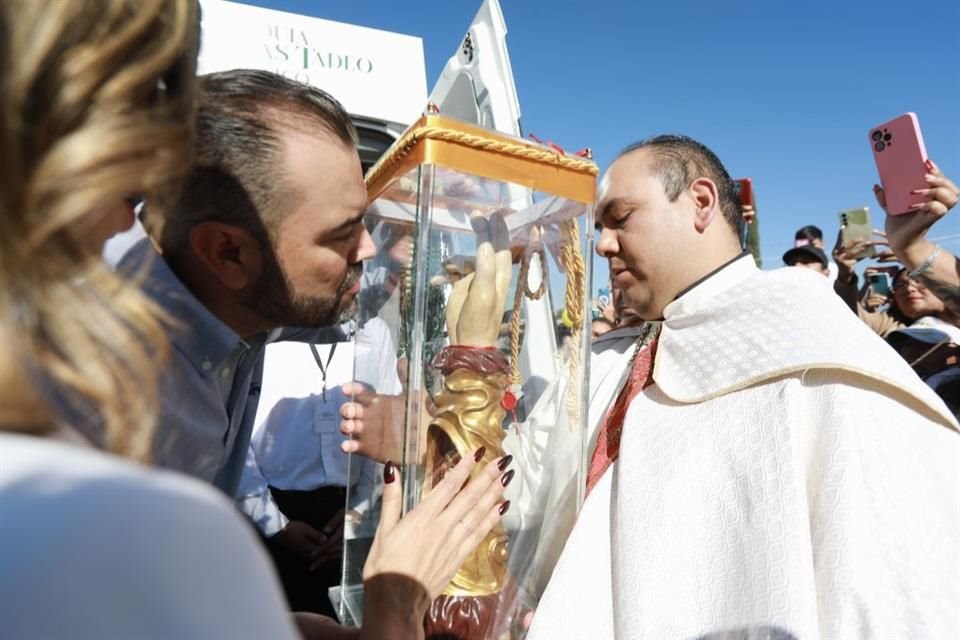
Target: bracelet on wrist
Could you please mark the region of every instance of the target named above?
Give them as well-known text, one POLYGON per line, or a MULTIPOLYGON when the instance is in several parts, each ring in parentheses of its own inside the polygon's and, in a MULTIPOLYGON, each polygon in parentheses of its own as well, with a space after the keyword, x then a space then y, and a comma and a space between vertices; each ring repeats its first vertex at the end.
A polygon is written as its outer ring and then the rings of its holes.
POLYGON ((941 251, 940 245, 936 245, 929 256, 914 269, 908 272, 907 275, 909 278, 913 279, 929 270, 939 255, 941 251))

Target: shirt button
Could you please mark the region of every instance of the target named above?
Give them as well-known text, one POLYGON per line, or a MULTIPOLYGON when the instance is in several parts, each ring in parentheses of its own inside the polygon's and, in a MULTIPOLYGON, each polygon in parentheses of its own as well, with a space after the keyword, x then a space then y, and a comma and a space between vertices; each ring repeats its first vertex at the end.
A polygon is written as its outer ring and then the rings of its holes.
POLYGON ((229 376, 231 371, 229 367, 225 367, 220 370, 219 374, 222 379, 226 379, 229 376))
POLYGON ((204 360, 201 365, 204 370, 208 371, 212 368, 212 364, 213 363, 208 360, 204 360))

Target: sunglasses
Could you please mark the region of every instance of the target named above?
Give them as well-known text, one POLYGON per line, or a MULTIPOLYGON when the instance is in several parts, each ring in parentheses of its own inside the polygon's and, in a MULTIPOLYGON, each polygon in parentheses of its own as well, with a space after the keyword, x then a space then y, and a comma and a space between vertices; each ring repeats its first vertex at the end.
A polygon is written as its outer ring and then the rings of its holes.
POLYGON ((906 277, 902 277, 893 284, 892 289, 897 292, 905 291, 911 284, 917 289, 921 291, 925 291, 926 287, 915 280, 906 277))

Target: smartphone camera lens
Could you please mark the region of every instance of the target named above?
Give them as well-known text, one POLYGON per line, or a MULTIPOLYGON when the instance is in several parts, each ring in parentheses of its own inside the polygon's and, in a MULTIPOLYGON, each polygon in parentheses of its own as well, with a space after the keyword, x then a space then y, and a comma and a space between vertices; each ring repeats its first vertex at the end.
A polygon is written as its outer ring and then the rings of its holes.
POLYGON ((888 133, 883 136, 883 140, 888 143, 891 141, 892 137, 892 135, 888 133))
POLYGON ((885 149, 886 145, 883 141, 877 141, 874 146, 874 147, 877 152, 881 152, 885 149))
POLYGON ((872 139, 875 141, 880 141, 883 136, 883 134, 878 130, 877 130, 872 133, 872 139))

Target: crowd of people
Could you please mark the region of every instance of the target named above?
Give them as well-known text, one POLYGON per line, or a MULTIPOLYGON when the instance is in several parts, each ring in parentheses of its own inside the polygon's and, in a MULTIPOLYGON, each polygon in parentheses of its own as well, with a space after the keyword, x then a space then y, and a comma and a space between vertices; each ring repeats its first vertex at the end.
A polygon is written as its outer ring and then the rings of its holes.
MULTIPOLYGON (((956 417, 960 418, 960 310, 956 275, 950 271, 949 261, 938 262, 939 254, 951 255, 924 239, 925 230, 957 204, 959 189, 932 161, 928 163, 929 201, 924 203, 925 226, 917 225, 905 234, 901 229, 902 224, 896 215, 887 216, 887 227, 893 229, 895 244, 888 241, 886 232, 875 230, 876 240, 857 240, 844 244, 842 229, 838 234, 830 262, 824 250, 822 230, 810 224, 798 230, 795 237, 795 246, 783 254, 785 265, 809 268, 829 278, 835 292, 868 327, 887 341, 942 398, 956 417), (883 249, 873 256, 876 264, 863 269, 864 281, 860 287, 857 264, 869 255, 866 251, 871 247, 883 249), (907 248, 921 243, 929 252, 926 258, 919 258, 907 248)), ((883 207, 883 193, 877 187, 878 203, 883 207)))
MULTIPOLYGON (((0 7, 0 154, 0 330, 6 346, 0 362, 0 636, 15 638, 422 638, 424 614, 461 565, 511 508, 503 493, 516 473, 511 455, 489 459, 483 447, 460 457, 418 505, 401 515, 400 445, 370 396, 396 398, 403 391, 396 351, 380 349, 392 328, 373 321, 352 332, 363 262, 376 259, 378 248, 363 222, 367 201, 354 127, 342 106, 325 91, 264 71, 239 70, 196 76, 200 20, 196 0, 48 2, 9 0, 0 7), (377 487, 379 515, 363 571, 363 625, 355 629, 338 624, 326 590, 340 582, 345 525, 361 525, 370 511, 363 486, 377 487), (113 262, 102 258, 106 241, 137 224, 144 235, 113 262)), ((957 345, 960 341, 960 261, 926 236, 956 204, 960 191, 932 161, 912 212, 890 212, 880 239, 900 266, 867 270, 892 276, 889 294, 857 283, 862 244, 839 242, 828 259, 820 230, 804 226, 783 258, 792 268, 761 272, 741 244, 744 213, 724 165, 706 146, 685 136, 662 135, 627 146, 598 182, 597 252, 609 261, 612 299, 607 316, 593 320, 585 494, 540 602, 517 623, 530 638, 756 637, 948 637, 960 627, 960 554, 951 540, 960 527, 957 345)), ((471 285, 462 301, 457 343, 493 348, 504 312, 480 313, 489 302, 471 285)), ((447 277, 459 280, 469 269, 452 264, 447 277)))

